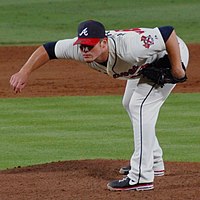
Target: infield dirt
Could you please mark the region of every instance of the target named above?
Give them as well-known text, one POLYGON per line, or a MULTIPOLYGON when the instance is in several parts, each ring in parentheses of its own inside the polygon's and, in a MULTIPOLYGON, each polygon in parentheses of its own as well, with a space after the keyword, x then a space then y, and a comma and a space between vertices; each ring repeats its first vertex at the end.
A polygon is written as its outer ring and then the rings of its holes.
MULTIPOLYGON (((166 168, 166 175, 163 177, 155 177, 155 188, 153 191, 139 192, 132 191, 126 192, 111 192, 106 189, 106 184, 111 180, 123 178, 118 173, 120 167, 128 164, 128 161, 120 160, 82 160, 78 161, 66 161, 5 170, 0 171, 0 200, 76 200, 95 200, 99 199, 114 200, 122 199, 155 200, 195 200, 199 199, 200 189, 200 163, 189 163, 165 162, 166 168)), ((36 48, 36 46, 16 47, 10 46, 8 47, 0 47, 0 58, 1 62, 0 66, 1 70, 0 77, 0 98, 7 98, 49 96, 84 95, 123 95, 125 85, 125 81, 115 80, 91 69, 84 64, 75 61, 57 60, 52 60, 43 67, 32 74, 28 85, 21 94, 14 94, 9 85, 10 76, 20 68, 36 48)), ((187 92, 200 92, 200 82, 199 78, 200 68, 200 45, 191 44, 188 45, 190 52, 190 59, 189 66, 187 71, 188 79, 187 83, 178 84, 173 92, 179 92, 183 93, 187 92)))

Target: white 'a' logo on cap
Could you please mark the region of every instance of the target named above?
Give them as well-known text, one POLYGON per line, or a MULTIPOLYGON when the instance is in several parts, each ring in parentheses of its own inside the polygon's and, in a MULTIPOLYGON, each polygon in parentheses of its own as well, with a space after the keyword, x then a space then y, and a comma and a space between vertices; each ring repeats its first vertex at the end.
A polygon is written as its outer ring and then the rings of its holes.
POLYGON ((80 34, 78 35, 81 36, 84 34, 86 36, 88 36, 88 32, 87 29, 89 28, 85 28, 85 30, 84 28, 80 34))

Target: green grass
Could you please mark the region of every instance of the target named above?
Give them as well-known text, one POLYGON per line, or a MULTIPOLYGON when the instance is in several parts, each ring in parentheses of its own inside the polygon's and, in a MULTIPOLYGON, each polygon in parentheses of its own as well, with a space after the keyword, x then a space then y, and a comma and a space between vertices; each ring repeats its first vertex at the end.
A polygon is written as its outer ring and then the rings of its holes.
MULTIPOLYGON (((0 168, 2 169, 48 162, 63 160, 96 159, 96 158, 115 159, 129 159, 132 153, 132 131, 128 117, 121 105, 121 97, 117 96, 98 96, 94 97, 62 97, 40 98, 30 98, 0 99, 0 139, 0 168)), ((164 151, 164 158, 168 161, 200 161, 200 144, 199 146, 200 137, 199 133, 200 129, 200 119, 198 111, 200 108, 200 94, 172 94, 167 101, 161 111, 157 126, 157 134, 164 151)))
POLYGON ((177 33, 188 43, 196 42, 200 42, 199 31, 200 33, 200 11, 199 13, 200 4, 200 0, 178 0, 174 1, 162 0, 122 0, 99 1, 89 0, 45 0, 6 0, 0 1, 0 45, 17 44, 40 44, 49 41, 54 41, 59 39, 75 37, 78 23, 87 19, 93 19, 98 20, 104 23, 107 29, 119 29, 135 27, 151 27, 167 25, 173 25, 176 29, 177 33))
POLYGON ((200 151, 200 147, 199 143, 200 139, 200 116, 199 112, 200 108, 200 94, 173 94, 169 99, 166 104, 162 109, 158 123, 158 135, 161 139, 161 144, 165 152, 165 156, 164 156, 166 160, 175 161, 200 161, 200 155, 198 152, 200 151))

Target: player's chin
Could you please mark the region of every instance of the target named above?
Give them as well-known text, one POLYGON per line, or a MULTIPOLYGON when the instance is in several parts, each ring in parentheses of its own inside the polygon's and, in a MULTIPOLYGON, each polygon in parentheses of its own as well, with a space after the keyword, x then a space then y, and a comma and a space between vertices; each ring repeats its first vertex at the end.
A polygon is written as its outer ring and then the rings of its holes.
POLYGON ((84 56, 84 61, 88 63, 90 63, 94 61, 95 60, 90 57, 85 58, 84 56))

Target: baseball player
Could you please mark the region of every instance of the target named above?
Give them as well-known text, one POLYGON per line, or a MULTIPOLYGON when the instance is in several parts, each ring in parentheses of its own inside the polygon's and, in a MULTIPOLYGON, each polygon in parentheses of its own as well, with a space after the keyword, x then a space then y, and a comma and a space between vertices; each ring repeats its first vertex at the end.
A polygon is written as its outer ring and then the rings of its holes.
POLYGON ((134 135, 134 152, 130 160, 130 169, 126 177, 121 180, 112 181, 107 184, 107 188, 111 190, 150 190, 154 188, 154 172, 164 174, 164 165, 162 155, 162 150, 157 139, 155 131, 155 127, 160 108, 176 84, 176 83, 183 82, 187 79, 185 71, 188 63, 189 54, 185 43, 177 36, 173 27, 169 26, 150 28, 137 28, 125 30, 107 31, 101 23, 93 20, 89 20, 80 23, 78 27, 78 37, 51 42, 45 44, 39 47, 31 56, 21 69, 11 77, 10 83, 16 93, 21 92, 26 85, 29 77, 32 72, 43 65, 51 59, 73 59, 86 62, 92 68, 108 75, 116 79, 128 79, 123 99, 123 104, 128 113, 132 124, 134 135))

